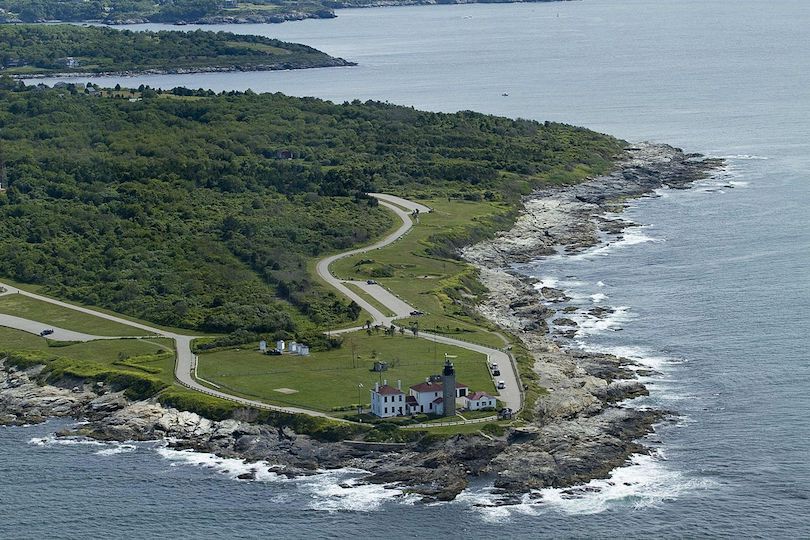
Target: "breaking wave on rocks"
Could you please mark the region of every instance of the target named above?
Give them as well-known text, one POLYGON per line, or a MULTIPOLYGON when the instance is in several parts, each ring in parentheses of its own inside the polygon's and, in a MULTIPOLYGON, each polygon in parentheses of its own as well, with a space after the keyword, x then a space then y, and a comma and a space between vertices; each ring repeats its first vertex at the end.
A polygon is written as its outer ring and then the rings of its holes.
POLYGON ((236 481, 251 481, 277 484, 281 487, 295 489, 309 498, 309 509, 331 512, 346 511, 366 512, 376 510, 386 501, 395 500, 412 504, 416 499, 412 496, 406 496, 401 490, 385 485, 364 483, 361 478, 369 473, 360 469, 346 468, 331 470, 320 470, 311 475, 287 477, 283 472, 283 468, 264 462, 249 463, 241 459, 219 457, 213 454, 184 450, 177 450, 162 446, 155 451, 174 466, 193 466, 208 469, 236 481))
POLYGON ((80 445, 95 446, 101 447, 106 446, 104 443, 90 439, 78 437, 59 437, 55 434, 51 434, 44 437, 30 438, 29 444, 40 447, 65 446, 76 446, 80 445))
POLYGON ((689 477, 681 472, 667 467, 664 452, 659 449, 648 455, 633 455, 628 465, 613 470, 609 478, 590 481, 586 484, 570 488, 550 488, 534 491, 523 496, 518 504, 498 505, 498 500, 491 487, 466 491, 458 497, 459 502, 470 505, 485 521, 502 522, 516 515, 539 515, 552 512, 569 515, 582 515, 595 514, 622 507, 636 509, 641 509, 658 506, 665 502, 676 499, 688 492, 714 488, 716 483, 709 479, 689 477))

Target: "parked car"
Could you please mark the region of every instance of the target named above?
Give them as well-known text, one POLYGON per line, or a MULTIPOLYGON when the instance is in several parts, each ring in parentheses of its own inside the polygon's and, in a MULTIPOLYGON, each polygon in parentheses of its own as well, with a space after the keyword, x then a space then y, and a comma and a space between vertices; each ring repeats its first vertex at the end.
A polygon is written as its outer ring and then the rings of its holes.
POLYGON ((40 332, 40 336, 43 337, 50 335, 54 333, 54 330, 52 329, 45 329, 40 332))
POLYGON ((492 375, 495 376, 500 376, 500 371, 496 368, 492 370, 492 375))
POLYGON ((415 311, 411 311, 410 314, 412 316, 419 316, 424 315, 424 312, 417 310, 413 310, 415 311))
POLYGON ((497 384, 497 389, 504 389, 506 388, 506 384, 505 381, 501 380, 499 380, 497 384))
POLYGON ((504 408, 499 411, 498 415, 499 419, 512 419, 513 415, 513 412, 511 408, 504 408))
POLYGON ((280 350, 276 349, 271 349, 264 353, 268 355, 275 356, 282 355, 282 353, 280 350))
POLYGON ((368 285, 374 285, 379 283, 376 280, 371 279, 367 280, 367 282, 368 285))

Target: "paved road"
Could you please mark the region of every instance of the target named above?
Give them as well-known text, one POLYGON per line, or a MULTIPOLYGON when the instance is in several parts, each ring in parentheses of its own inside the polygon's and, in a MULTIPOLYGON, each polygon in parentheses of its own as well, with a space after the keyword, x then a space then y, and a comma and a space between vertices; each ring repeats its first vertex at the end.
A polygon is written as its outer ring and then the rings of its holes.
MULTIPOLYGON (((414 308, 380 286, 372 286, 362 283, 363 290, 397 315, 388 318, 376 308, 346 286, 344 281, 334 277, 328 267, 335 261, 355 254, 369 252, 389 245, 397 241, 413 227, 412 216, 401 208, 413 211, 418 209, 420 213, 427 213, 431 210, 423 205, 394 196, 382 194, 371 194, 400 218, 403 223, 395 232, 372 245, 324 258, 316 266, 318 274, 329 284, 364 308, 374 319, 374 324, 390 326, 395 318, 409 315, 414 308)), ((191 343, 195 337, 177 334, 84 307, 77 306, 0 283, 0 287, 7 289, 6 294, 20 294, 39 300, 111 321, 137 328, 175 341, 176 347, 175 376, 182 385, 193 390, 247 406, 290 413, 306 414, 312 416, 334 418, 326 414, 301 408, 272 406, 262 402, 239 397, 206 387, 195 379, 197 359, 191 348, 191 343)), ((489 362, 497 362, 501 370, 501 378, 506 384, 506 388, 500 391, 500 397, 506 406, 516 411, 523 407, 516 367, 510 355, 503 351, 443 336, 420 332, 419 337, 427 340, 463 348, 487 355, 489 362)), ((48 325, 15 317, 4 320, 20 319, 15 323, 33 329, 37 334, 48 325)), ((111 339, 77 333, 71 333, 81 341, 96 339, 111 339)), ((359 329, 345 329, 333 333, 347 332, 359 329)), ((64 330, 64 336, 71 335, 70 331, 64 330)))
MULTIPOLYGON (((209 388, 196 381, 193 373, 196 367, 196 357, 191 350, 191 342, 198 336, 188 336, 170 332, 139 323, 134 322, 89 308, 77 306, 0 283, 0 287, 7 288, 6 294, 19 294, 104 319, 144 330, 147 334, 153 334, 174 340, 176 345, 176 353, 175 376, 182 385, 205 394, 221 398, 247 406, 291 413, 306 414, 312 416, 333 418, 324 413, 291 407, 282 407, 274 406, 258 401, 242 398, 209 388)), ((37 334, 47 326, 37 322, 20 319, 22 326, 28 325, 35 329, 37 334)), ((116 339, 112 338, 75 333, 75 335, 89 338, 80 341, 88 341, 98 339, 116 339)))
POLYGON ((53 333, 46 336, 49 339, 57 341, 71 341, 80 342, 93 341, 99 339, 118 339, 120 337, 98 336, 82 333, 60 328, 49 324, 13 316, 0 313, 0 326, 19 330, 37 335, 40 335, 41 331, 47 329, 53 330, 53 333))
MULTIPOLYGON (((396 231, 377 243, 328 257, 318 262, 316 269, 321 278, 365 309, 373 318, 373 324, 389 327, 398 318, 408 317, 415 308, 378 284, 369 285, 365 282, 342 280, 332 275, 328 267, 336 261, 346 257, 376 250, 390 245, 409 232, 414 225, 410 214, 401 209, 405 208, 412 211, 418 209, 420 213, 427 213, 431 210, 424 205, 389 195, 371 193, 384 206, 396 213, 403 223, 396 231), (393 317, 387 316, 346 286, 347 282, 357 286, 367 294, 394 313, 393 317)), ((504 351, 440 335, 419 332, 419 337, 433 342, 460 347, 486 355, 488 364, 497 363, 501 373, 495 382, 503 380, 506 388, 499 390, 499 397, 506 407, 518 412, 522 407, 522 395, 516 366, 510 354, 504 351)))

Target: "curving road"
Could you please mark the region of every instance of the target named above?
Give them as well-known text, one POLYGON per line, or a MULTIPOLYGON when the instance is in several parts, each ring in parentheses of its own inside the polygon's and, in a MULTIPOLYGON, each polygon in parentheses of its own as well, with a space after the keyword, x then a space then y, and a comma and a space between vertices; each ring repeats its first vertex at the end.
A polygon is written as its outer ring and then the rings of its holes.
MULTIPOLYGON (((322 279, 366 310, 374 318, 374 324, 390 326, 396 318, 409 317, 414 308, 379 285, 370 285, 364 282, 345 281, 334 277, 328 267, 337 260, 357 254, 372 251, 392 244, 409 232, 414 225, 409 212, 429 213, 431 209, 421 204, 387 194, 370 194, 379 200, 381 204, 396 214, 404 222, 397 230, 374 244, 327 257, 318 262, 316 268, 318 274, 322 279), (352 283, 361 287, 363 291, 395 314, 392 318, 387 316, 346 286, 345 283, 352 283)), ((196 376, 197 357, 192 353, 191 343, 197 336, 188 336, 163 330, 88 308, 67 303, 0 283, 0 290, 7 289, 2 294, 18 294, 114 322, 137 328, 149 333, 174 340, 176 347, 175 377, 181 385, 199 392, 247 406, 290 413, 330 418, 337 421, 344 421, 323 413, 302 408, 273 406, 260 401, 243 398, 210 388, 200 383, 196 376)), ((443 336, 420 332, 419 337, 427 340, 463 348, 487 355, 488 362, 498 362, 502 374, 498 379, 506 382, 506 388, 501 390, 499 396, 506 406, 517 412, 522 406, 522 399, 516 367, 510 354, 503 351, 443 336)), ((38 322, 0 314, 0 326, 7 326, 37 334, 48 326, 38 322)), ((83 334, 62 329, 55 329, 53 339, 74 341, 85 341, 114 338, 83 334)), ((339 332, 353 331, 358 329, 343 329, 339 332)))
MULTIPOLYGON (((395 213, 404 222, 397 230, 383 239, 371 245, 327 257, 318 262, 316 268, 318 276, 365 309, 373 318, 373 324, 389 327, 398 318, 408 317, 415 308, 378 284, 370 284, 359 281, 342 280, 332 275, 328 267, 333 263, 343 258, 376 250, 391 245, 410 231, 414 225, 411 215, 402 208, 413 211, 418 209, 421 214, 431 212, 429 207, 402 198, 385 194, 371 193, 381 204, 395 213), (366 293, 396 315, 388 317, 345 285, 348 283, 359 287, 366 293)), ((444 336, 419 331, 419 337, 433 342, 456 346, 486 355, 488 364, 497 363, 501 373, 496 382, 502 380, 507 387, 499 390, 499 397, 505 406, 516 412, 522 408, 522 393, 516 366, 511 355, 504 351, 444 336)))
MULTIPOLYGON (((176 353, 175 376, 180 384, 192 390, 247 406, 284 412, 331 418, 337 421, 341 420, 320 412, 290 407, 282 407, 270 405, 259 401, 247 399, 209 388, 199 383, 195 378, 196 364, 196 355, 192 354, 191 341, 200 336, 188 336, 170 332, 81 306, 77 306, 48 297, 26 291, 0 283, 0 287, 5 288, 5 294, 19 294, 58 306, 67 308, 103 319, 137 328, 149 333, 174 340, 176 347, 176 353)), ((43 329, 50 326, 37 322, 4 315, 0 320, 0 325, 10 327, 37 334, 43 329)), ((117 339, 104 336, 94 336, 86 334, 71 333, 64 336, 82 337, 86 339, 75 339, 79 341, 87 341, 99 339, 117 339)))

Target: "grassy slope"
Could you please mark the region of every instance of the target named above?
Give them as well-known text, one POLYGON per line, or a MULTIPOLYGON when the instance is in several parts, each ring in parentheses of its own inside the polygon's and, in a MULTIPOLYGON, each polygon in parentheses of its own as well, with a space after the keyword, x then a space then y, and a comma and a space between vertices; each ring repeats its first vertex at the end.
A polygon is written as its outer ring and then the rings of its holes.
POLYGON ((391 246, 369 253, 357 255, 337 261, 332 268, 335 275, 342 278, 363 280, 372 277, 427 315, 399 321, 406 326, 416 322, 423 331, 435 332, 467 341, 498 348, 503 347, 504 343, 500 337, 489 330, 486 321, 475 319, 459 310, 444 290, 472 271, 469 264, 454 259, 434 257, 425 252, 432 236, 463 228, 488 217, 508 211, 508 206, 499 203, 435 199, 422 202, 434 209, 432 213, 420 216, 420 222, 407 236, 391 246), (378 274, 389 272, 391 277, 383 277, 378 274))
POLYGON ((6 314, 36 321, 69 330, 100 336, 144 336, 150 333, 133 327, 120 324, 93 316, 21 295, 13 294, 0 296, 0 313, 6 314))
POLYGON ((16 330, 0 327, 0 350, 46 353, 47 355, 71 360, 74 366, 90 366, 135 373, 153 375, 166 384, 173 384, 174 355, 173 342, 164 338, 104 340, 72 344, 64 346, 58 343, 54 346, 46 339, 16 330), (152 355, 171 351, 171 355, 162 354, 158 358, 143 365, 149 367, 148 372, 134 364, 128 365, 122 364, 128 358, 152 355))
POLYGON ((358 398, 358 384, 364 384, 360 396, 366 404, 369 399, 369 389, 382 378, 394 385, 396 380, 402 380, 403 388, 423 381, 429 375, 439 373, 446 353, 459 356, 455 360, 459 381, 469 385, 473 390, 496 391, 487 370, 484 356, 461 348, 439 345, 408 336, 387 337, 380 334, 369 336, 364 331, 346 335, 342 349, 315 353, 307 358, 289 355, 278 357, 262 355, 252 346, 199 355, 199 376, 240 394, 278 404, 300 406, 329 412, 333 408, 356 405, 358 398), (391 363, 389 370, 381 374, 370 371, 375 350, 377 359, 391 363), (277 387, 298 390, 293 395, 276 392, 277 387))

